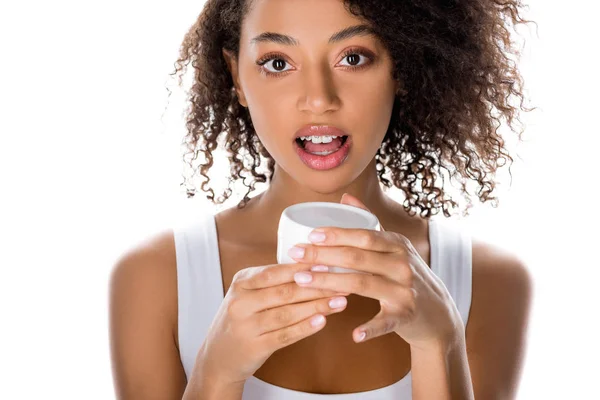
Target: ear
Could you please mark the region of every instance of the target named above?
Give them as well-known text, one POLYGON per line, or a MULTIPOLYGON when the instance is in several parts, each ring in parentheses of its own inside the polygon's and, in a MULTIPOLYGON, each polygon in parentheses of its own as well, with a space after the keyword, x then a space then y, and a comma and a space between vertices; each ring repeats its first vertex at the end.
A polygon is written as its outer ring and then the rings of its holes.
POLYGON ((222 51, 223 56, 227 64, 229 72, 231 73, 232 78, 237 95, 239 103, 243 106, 247 108, 247 104, 240 82, 239 78, 238 65, 237 58, 234 53, 228 50, 223 48, 222 51))

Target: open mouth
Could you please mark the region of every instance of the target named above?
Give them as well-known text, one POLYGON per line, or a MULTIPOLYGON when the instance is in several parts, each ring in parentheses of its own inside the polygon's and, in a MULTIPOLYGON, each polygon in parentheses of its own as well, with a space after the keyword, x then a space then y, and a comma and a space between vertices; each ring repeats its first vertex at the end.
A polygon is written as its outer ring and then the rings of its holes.
POLYGON ((314 143, 296 138, 294 145, 296 152, 305 165, 313 169, 322 171, 334 169, 342 165, 349 156, 352 140, 349 136, 340 136, 327 143, 314 143))
POLYGON ((295 139, 298 146, 307 152, 314 155, 327 155, 333 153, 342 147, 346 142, 348 138, 348 135, 335 138, 327 143, 314 143, 308 140, 303 140, 300 138, 295 139))

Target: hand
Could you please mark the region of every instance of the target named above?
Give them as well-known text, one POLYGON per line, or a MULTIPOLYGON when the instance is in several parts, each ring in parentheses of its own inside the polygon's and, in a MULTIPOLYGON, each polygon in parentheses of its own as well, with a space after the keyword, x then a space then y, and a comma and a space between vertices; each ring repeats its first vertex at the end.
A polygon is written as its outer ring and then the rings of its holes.
MULTIPOLYGON (((381 309, 375 317, 366 323, 354 329, 353 336, 355 342, 361 341, 361 332, 365 333, 363 341, 394 332, 403 338, 412 348, 428 350, 453 341, 459 335, 464 334, 462 320, 454 302, 440 278, 435 275, 419 255, 407 238, 395 232, 386 232, 381 226, 381 231, 332 227, 324 227, 313 230, 326 234, 324 241, 318 242, 311 240, 312 244, 299 244, 295 246, 305 248, 304 256, 300 258, 289 255, 295 260, 313 265, 340 266, 368 273, 347 273, 307 272, 312 278, 312 282, 304 284, 297 282, 299 286, 348 292, 379 300, 381 309)), ((342 197, 342 203, 352 205, 369 211, 367 207, 354 197, 346 194, 342 197)))
POLYGON ((345 297, 341 297, 343 304, 337 308, 330 308, 329 301, 334 297, 347 296, 349 293, 320 289, 298 287, 294 281, 294 273, 310 269, 308 264, 294 263, 244 268, 236 273, 224 299, 210 327, 205 340, 198 353, 195 371, 209 376, 202 376, 203 381, 210 379, 213 385, 221 387, 237 386, 253 375, 276 350, 292 344, 321 330, 326 324, 324 316, 342 311, 346 306, 345 297), (311 325, 313 317, 323 316, 316 326, 311 325))

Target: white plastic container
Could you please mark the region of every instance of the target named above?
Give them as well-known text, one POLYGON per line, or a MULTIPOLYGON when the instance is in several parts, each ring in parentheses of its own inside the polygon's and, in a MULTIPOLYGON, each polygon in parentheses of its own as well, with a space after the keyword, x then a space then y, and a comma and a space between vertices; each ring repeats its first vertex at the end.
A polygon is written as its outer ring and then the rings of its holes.
MULTIPOLYGON (((310 243, 308 236, 313 229, 320 227, 332 226, 344 228, 355 228, 381 230, 379 221, 375 215, 363 209, 345 204, 326 202, 305 202, 296 204, 286 208, 281 215, 278 227, 277 260, 280 264, 297 262, 287 255, 289 249, 300 243, 310 243)), ((337 266, 330 266, 330 272, 345 273, 359 273, 355 270, 337 266)))

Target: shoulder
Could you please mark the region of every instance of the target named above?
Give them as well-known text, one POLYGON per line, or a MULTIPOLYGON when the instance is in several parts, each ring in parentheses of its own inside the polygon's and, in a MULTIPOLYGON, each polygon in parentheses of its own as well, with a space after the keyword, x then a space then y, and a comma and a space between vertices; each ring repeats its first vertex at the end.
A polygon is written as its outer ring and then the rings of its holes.
POLYGON ((133 244, 119 255, 113 266, 110 274, 109 285, 110 297, 115 306, 122 308, 129 307, 139 313, 154 310, 160 312, 162 317, 168 317, 168 321, 173 329, 174 339, 176 339, 177 284, 174 234, 172 229, 165 230, 153 233, 133 244))
POLYGON ((179 356, 177 337, 177 285, 175 251, 172 230, 158 232, 135 244, 121 254, 112 268, 109 287, 110 343, 114 383, 119 398, 181 398, 185 385, 185 375, 179 356), (148 380, 149 375, 154 379, 148 380))
POLYGON ((490 243, 479 238, 472 238, 472 250, 473 298, 481 303, 483 301, 489 306, 502 304, 506 307, 511 301, 523 305, 529 301, 533 287, 533 280, 529 269, 523 259, 514 252, 503 247, 490 243), (486 303, 493 300, 493 303, 486 303))
POLYGON ((523 260, 512 251, 476 238, 472 238, 472 302, 466 332, 467 352, 476 398, 505 399, 512 399, 516 394, 526 347, 527 332, 533 288, 533 281, 528 267, 523 260))
POLYGON ((111 283, 129 278, 133 275, 143 275, 136 278, 152 280, 158 275, 168 275, 174 273, 173 269, 176 261, 175 256, 174 234, 172 229, 165 229, 165 230, 153 233, 131 245, 124 251, 120 254, 111 271, 111 283))

